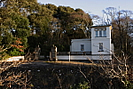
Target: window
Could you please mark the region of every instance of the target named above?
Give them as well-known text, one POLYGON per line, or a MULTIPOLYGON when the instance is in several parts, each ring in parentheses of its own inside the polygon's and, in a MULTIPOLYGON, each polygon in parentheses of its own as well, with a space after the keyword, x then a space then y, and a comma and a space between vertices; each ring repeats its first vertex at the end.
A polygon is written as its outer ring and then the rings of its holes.
POLYGON ((104 51, 103 48, 103 43, 99 43, 99 52, 103 52, 104 51))
POLYGON ((103 30, 103 36, 106 37, 106 30, 103 30))
POLYGON ((102 37, 102 30, 99 31, 99 36, 102 37))
POLYGON ((84 51, 84 45, 82 43, 81 47, 81 51, 84 51))
POLYGON ((97 38, 98 36, 98 31, 95 31, 95 34, 97 38))
POLYGON ((106 28, 102 28, 98 29, 95 29, 95 37, 106 37, 107 35, 106 28))

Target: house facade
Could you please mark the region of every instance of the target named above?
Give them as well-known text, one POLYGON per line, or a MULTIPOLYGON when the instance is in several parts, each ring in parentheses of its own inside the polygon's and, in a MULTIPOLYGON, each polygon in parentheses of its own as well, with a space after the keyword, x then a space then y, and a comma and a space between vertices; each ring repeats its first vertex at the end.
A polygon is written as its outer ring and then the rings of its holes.
POLYGON ((91 39, 72 39, 71 41, 70 52, 68 56, 66 57, 62 55, 62 58, 61 55, 58 55, 58 60, 62 59, 77 60, 89 60, 87 59, 96 60, 111 60, 112 58, 113 44, 111 44, 111 31, 112 27, 109 25, 105 25, 107 26, 95 26, 91 27, 91 39))

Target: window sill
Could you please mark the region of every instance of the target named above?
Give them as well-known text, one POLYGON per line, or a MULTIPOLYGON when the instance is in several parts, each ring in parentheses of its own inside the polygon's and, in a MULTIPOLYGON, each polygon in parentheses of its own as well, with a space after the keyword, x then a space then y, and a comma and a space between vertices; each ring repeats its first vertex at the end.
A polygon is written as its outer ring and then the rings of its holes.
POLYGON ((106 36, 94 36, 97 37, 108 37, 106 36))
POLYGON ((102 51, 97 51, 100 52, 104 52, 104 50, 100 50, 102 51))

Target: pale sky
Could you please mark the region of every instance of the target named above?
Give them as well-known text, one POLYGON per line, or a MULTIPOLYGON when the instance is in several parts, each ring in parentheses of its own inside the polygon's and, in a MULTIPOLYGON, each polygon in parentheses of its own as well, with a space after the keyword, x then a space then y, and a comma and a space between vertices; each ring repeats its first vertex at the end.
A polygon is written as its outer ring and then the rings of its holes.
POLYGON ((75 9, 78 8, 82 9, 83 10, 88 13, 97 15, 102 16, 102 10, 103 10, 108 7, 114 7, 118 9, 119 9, 120 6, 120 10, 129 10, 133 11, 133 0, 39 0, 37 1, 42 4, 46 4, 50 3, 48 4, 53 4, 57 6, 69 6, 75 9))

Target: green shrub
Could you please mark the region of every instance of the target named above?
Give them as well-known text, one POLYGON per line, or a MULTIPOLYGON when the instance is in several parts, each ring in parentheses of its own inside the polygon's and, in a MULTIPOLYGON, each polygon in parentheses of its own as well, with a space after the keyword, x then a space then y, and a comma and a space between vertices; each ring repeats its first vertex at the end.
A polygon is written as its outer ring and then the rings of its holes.
POLYGON ((20 52, 20 51, 16 49, 12 49, 14 50, 10 51, 9 55, 13 56, 17 56, 24 55, 24 52, 20 52))
POLYGON ((125 88, 128 89, 133 89, 133 85, 130 81, 126 81, 125 84, 125 88))
POLYGON ((79 83, 78 85, 74 84, 76 85, 70 87, 70 89, 90 89, 89 83, 84 81, 83 83, 79 83))

